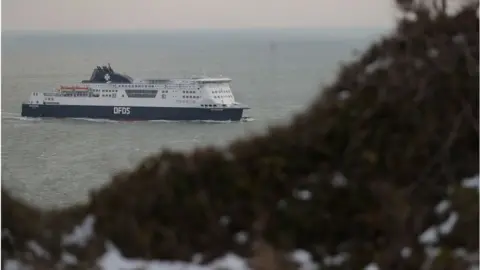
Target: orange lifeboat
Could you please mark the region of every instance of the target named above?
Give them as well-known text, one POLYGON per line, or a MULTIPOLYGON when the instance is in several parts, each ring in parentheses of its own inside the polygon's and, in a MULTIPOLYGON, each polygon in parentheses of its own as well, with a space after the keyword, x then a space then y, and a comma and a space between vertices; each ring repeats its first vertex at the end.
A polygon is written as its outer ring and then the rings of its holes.
POLYGON ((77 85, 71 86, 64 86, 62 84, 58 90, 61 91, 87 91, 89 88, 85 86, 75 86, 77 85))

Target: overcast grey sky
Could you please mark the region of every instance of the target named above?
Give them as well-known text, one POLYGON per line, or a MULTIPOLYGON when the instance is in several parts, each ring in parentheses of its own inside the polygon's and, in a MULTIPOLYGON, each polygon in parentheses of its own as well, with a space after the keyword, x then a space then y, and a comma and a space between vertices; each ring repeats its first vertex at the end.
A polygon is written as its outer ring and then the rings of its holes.
POLYGON ((14 0, 2 0, 2 30, 127 30, 140 29, 144 30, 157 29, 232 28, 349 28, 370 27, 379 28, 390 27, 393 23, 394 8, 392 0, 168 0, 14 0))

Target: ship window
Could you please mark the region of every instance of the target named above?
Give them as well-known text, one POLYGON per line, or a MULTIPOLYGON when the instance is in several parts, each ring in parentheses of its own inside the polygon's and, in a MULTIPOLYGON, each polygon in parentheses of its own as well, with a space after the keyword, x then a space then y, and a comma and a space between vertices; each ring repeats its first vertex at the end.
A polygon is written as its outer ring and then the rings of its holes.
POLYGON ((158 91, 156 90, 125 90, 128 97, 145 98, 154 98, 156 95, 158 91))

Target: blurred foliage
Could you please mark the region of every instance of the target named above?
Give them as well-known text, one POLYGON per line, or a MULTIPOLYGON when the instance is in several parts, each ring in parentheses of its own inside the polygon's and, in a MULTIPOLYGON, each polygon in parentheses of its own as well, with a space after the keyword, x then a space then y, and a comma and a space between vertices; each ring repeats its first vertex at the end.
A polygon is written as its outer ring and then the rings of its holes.
POLYGON ((110 240, 128 257, 190 260, 195 253, 201 252, 206 263, 230 250, 244 256, 255 258, 255 269, 287 268, 287 263, 275 263, 274 254, 265 250, 259 260, 254 247, 260 240, 280 254, 296 249, 308 250, 320 264, 328 257, 342 253, 347 255, 336 269, 359 269, 374 261, 383 269, 465 269, 470 263, 467 254, 478 251, 478 190, 461 187, 461 180, 479 173, 478 138, 479 84, 478 69, 478 2, 469 2, 458 14, 451 15, 441 12, 430 13, 433 4, 421 5, 416 1, 396 0, 401 10, 415 14, 399 20, 393 33, 372 44, 360 58, 343 67, 334 83, 326 87, 306 111, 297 115, 289 125, 269 127, 267 134, 237 140, 224 149, 211 147, 197 148, 187 153, 165 150, 146 158, 133 170, 118 173, 108 185, 92 193, 88 204, 53 212, 44 212, 25 205, 2 190, 2 231, 9 231, 10 237, 2 237, 2 258, 20 258, 28 261, 26 241, 34 239, 52 254, 48 260, 32 259, 36 264, 55 262, 65 249, 75 254, 85 267, 93 265, 94 259, 103 253, 105 240, 110 240), (88 214, 95 216, 95 238, 84 248, 62 247, 60 236, 82 220, 88 214), (453 213, 459 217, 452 231, 427 248, 417 238, 426 230, 445 221, 453 213), (444 199, 452 204, 444 215, 435 214, 435 206, 444 199), (427 256, 426 248, 435 249, 435 256, 427 256), (411 250, 411 256, 401 255, 405 247, 411 250), (240 233, 246 241, 238 241, 240 233))

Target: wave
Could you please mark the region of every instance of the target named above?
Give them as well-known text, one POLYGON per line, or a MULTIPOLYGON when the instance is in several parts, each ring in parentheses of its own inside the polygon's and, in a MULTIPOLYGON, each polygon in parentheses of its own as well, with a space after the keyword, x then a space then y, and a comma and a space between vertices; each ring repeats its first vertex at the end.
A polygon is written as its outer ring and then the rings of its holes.
POLYGON ((24 117, 17 113, 2 112, 2 119, 14 120, 29 121, 55 120, 72 120, 92 122, 99 123, 146 123, 144 122, 151 123, 209 123, 222 124, 242 122, 250 122, 256 120, 251 117, 242 117, 240 121, 229 121, 207 120, 148 120, 144 121, 140 120, 136 121, 127 121, 106 119, 96 118, 63 118, 65 119, 57 118, 36 118, 24 117))

